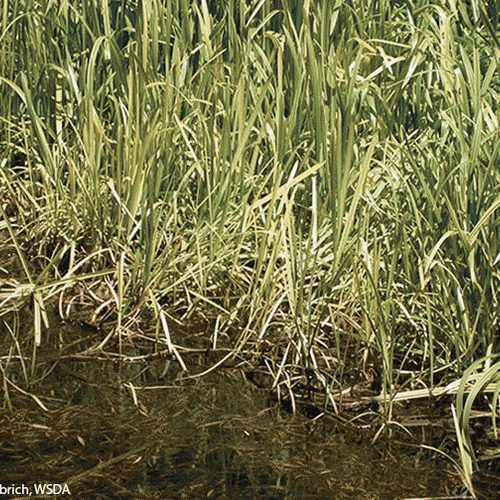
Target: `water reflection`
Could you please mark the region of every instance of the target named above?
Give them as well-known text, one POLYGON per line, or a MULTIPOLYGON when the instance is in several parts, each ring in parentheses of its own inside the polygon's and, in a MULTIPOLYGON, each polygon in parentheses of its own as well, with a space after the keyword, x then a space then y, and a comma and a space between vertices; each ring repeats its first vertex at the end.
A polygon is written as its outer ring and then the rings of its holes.
POLYGON ((178 382, 174 373, 165 372, 165 361, 159 361, 148 366, 107 363, 60 363, 32 390, 49 397, 42 400, 51 411, 43 412, 32 399, 17 396, 10 390, 14 406, 13 412, 4 409, 0 415, 0 436, 1 450, 0 475, 3 483, 66 482, 71 486, 72 494, 88 498, 305 498, 392 498, 446 496, 457 490, 457 479, 446 471, 442 462, 426 461, 404 450, 397 450, 397 458, 387 451, 371 445, 368 436, 336 426, 330 421, 312 421, 300 416, 294 417, 269 406, 266 392, 255 388, 240 372, 220 370, 200 379, 178 382), (162 384, 164 389, 147 390, 143 387, 162 384))

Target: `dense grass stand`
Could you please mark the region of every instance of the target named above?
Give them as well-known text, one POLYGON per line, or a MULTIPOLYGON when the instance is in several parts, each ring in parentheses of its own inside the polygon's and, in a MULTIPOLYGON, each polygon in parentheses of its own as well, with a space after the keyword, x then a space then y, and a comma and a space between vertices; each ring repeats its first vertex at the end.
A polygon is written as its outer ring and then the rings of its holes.
POLYGON ((247 371, 263 375, 265 386, 294 409, 305 400, 340 417, 348 410, 372 425, 377 438, 403 425, 400 415, 405 404, 432 400, 454 421, 456 450, 450 452, 470 493, 479 460, 497 455, 500 374, 498 302, 499 267, 498 68, 499 48, 496 3, 477 0, 391 2, 383 1, 164 0, 91 2, 6 0, 0 3, 0 328, 2 332, 2 376, 8 381, 11 364, 20 359, 24 375, 15 387, 36 396, 37 356, 50 328, 61 320, 85 325, 95 333, 85 349, 61 335, 53 349, 83 356, 128 356, 130 346, 140 346, 145 356, 169 353, 189 378, 197 374, 185 353, 199 344, 220 352, 216 368, 242 362, 247 371), (478 418, 487 438, 472 442, 470 419, 478 418))

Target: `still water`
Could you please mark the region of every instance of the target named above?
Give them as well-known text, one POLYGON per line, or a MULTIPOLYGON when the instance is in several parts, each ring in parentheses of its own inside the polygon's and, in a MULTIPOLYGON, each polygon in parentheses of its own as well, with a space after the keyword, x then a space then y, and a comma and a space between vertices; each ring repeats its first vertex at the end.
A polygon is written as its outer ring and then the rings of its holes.
POLYGON ((250 383, 240 371, 220 369, 200 378, 180 381, 164 359, 144 364, 61 361, 44 372, 32 392, 42 396, 41 401, 48 411, 44 411, 34 400, 9 386, 10 408, 3 392, 0 414, 0 476, 2 484, 65 483, 75 498, 127 498, 162 499, 191 498, 266 499, 394 499, 456 496, 462 491, 459 479, 446 460, 434 457, 429 452, 383 440, 372 446, 373 431, 363 431, 326 418, 313 421, 301 415, 291 415, 269 400, 268 393, 250 383))

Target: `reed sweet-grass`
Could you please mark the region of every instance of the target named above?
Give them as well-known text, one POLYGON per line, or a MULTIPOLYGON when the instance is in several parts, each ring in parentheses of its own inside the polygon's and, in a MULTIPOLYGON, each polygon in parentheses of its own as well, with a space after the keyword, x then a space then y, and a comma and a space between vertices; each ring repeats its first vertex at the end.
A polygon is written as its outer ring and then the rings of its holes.
MULTIPOLYGON (((479 362, 492 377, 486 362, 498 350, 499 210, 497 37, 495 8, 487 1, 397 2, 310 0, 305 2, 177 0, 86 2, 2 1, 0 31, 1 184, 4 225, 26 271, 26 279, 2 280, 0 296, 4 307, 27 296, 18 290, 29 284, 35 307, 36 343, 42 341, 44 305, 58 293, 70 294, 72 284, 106 278, 118 326, 107 338, 123 334, 128 318, 149 310, 165 330, 168 314, 186 322, 195 315, 217 318, 215 338, 228 334, 235 351, 251 346, 257 351, 265 340, 274 347, 265 362, 278 388, 282 383, 292 395, 302 373, 311 373, 326 392, 326 402, 347 386, 345 375, 355 369, 371 376, 389 422, 399 394, 425 385, 432 393, 479 362)), ((469 406, 457 403, 457 427, 465 429, 469 406)))

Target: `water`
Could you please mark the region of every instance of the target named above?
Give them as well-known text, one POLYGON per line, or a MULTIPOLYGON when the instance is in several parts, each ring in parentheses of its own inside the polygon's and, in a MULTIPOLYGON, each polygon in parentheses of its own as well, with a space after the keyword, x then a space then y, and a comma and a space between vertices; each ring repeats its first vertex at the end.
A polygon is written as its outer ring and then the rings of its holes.
POLYGON ((4 408, 0 413, 0 476, 2 484, 66 483, 76 498, 230 498, 307 499, 326 498, 379 499, 452 496, 461 490, 460 480, 451 470, 446 460, 433 458, 430 453, 384 440, 372 446, 373 432, 357 430, 328 418, 313 421, 301 415, 291 415, 269 400, 268 393, 252 385, 240 371, 220 369, 200 379, 178 380, 177 365, 166 360, 157 360, 146 365, 102 362, 59 361, 32 389, 49 411, 43 411, 34 399, 8 387, 13 410, 8 409, 3 393, 4 408))

